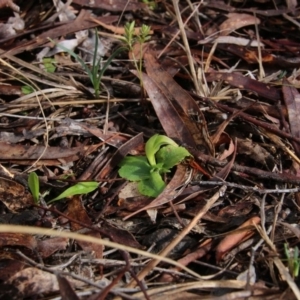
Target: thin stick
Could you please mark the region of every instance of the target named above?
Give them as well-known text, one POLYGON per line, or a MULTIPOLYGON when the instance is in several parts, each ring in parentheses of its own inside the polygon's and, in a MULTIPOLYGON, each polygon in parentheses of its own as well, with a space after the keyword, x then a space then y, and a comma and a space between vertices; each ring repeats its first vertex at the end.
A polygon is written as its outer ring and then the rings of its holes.
POLYGON ((5 225, 0 225, 0 232, 11 233, 34 234, 38 234, 42 235, 63 237, 83 241, 93 243, 104 246, 121 250, 126 251, 147 257, 160 260, 168 263, 184 270, 195 277, 201 279, 200 275, 179 263, 169 258, 164 257, 141 250, 127 246, 113 242, 107 240, 86 235, 73 232, 67 232, 61 231, 45 228, 31 226, 15 225, 11 225, 7 224, 5 225))

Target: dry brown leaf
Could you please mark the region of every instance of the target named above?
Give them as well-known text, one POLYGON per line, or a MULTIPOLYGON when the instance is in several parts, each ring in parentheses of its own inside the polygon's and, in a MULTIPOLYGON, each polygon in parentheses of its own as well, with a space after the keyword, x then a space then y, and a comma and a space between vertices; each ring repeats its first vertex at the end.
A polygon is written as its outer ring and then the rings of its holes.
POLYGON ((227 15, 228 19, 223 22, 220 26, 220 35, 225 36, 230 34, 231 32, 243 27, 251 25, 260 24, 260 19, 254 16, 249 14, 237 13, 230 13, 227 15))
MULTIPOLYGON (((85 209, 81 201, 81 196, 77 195, 78 196, 73 196, 71 200, 68 201, 68 205, 67 214, 71 219, 81 222, 81 224, 85 224, 88 226, 92 226, 92 222, 85 209)), ((77 242, 83 250, 87 252, 94 253, 96 258, 102 258, 103 256, 103 247, 92 243, 81 241, 77 241, 77 242)), ((80 230, 84 228, 83 226, 75 222, 71 222, 71 227, 72 231, 76 231, 80 230)), ((99 232, 97 232, 89 230, 89 231, 85 233, 94 237, 100 238, 101 237, 99 232)))
POLYGON ((33 236, 24 234, 14 233, 0 233, 0 247, 15 246, 22 246, 32 250, 36 248, 37 246, 37 242, 35 238, 33 236))
POLYGON ((51 292, 58 291, 59 288, 56 276, 50 273, 41 270, 34 267, 30 267, 25 269, 18 272, 8 279, 6 283, 9 283, 15 286, 22 294, 24 298, 51 292))
MULTIPOLYGON (((300 120, 299 116, 300 108, 300 95, 297 89, 290 84, 287 80, 284 80, 284 83, 282 87, 283 94, 283 98, 287 109, 289 121, 290 129, 292 135, 299 138, 300 136, 300 120)), ((293 143, 294 148, 299 158, 300 154, 300 147, 297 143, 293 143)))
POLYGON ((61 295, 63 300, 80 300, 69 281, 66 278, 59 275, 57 275, 57 279, 59 284, 60 294, 61 295))
MULTIPOLYGON (((154 108, 159 119, 161 124, 168 136, 179 139, 184 143, 192 147, 197 147, 193 138, 190 132, 187 128, 184 121, 182 119, 172 103, 167 96, 163 93, 152 79, 146 74, 142 74, 143 84, 146 90, 154 108)), ((135 71, 132 73, 137 74, 135 71)))
POLYGON ((146 88, 152 103, 156 111, 156 113, 160 115, 159 119, 168 136, 173 137, 172 134, 175 131, 177 137, 184 143, 191 147, 202 147, 213 156, 215 151, 208 132, 206 121, 203 114, 195 100, 191 97, 189 93, 185 90, 165 71, 162 68, 153 55, 148 50, 144 56, 147 73, 156 86, 155 93, 151 92, 151 88, 146 88), (168 117, 172 117, 172 123, 177 126, 175 129, 166 130, 164 126, 164 122, 171 122, 168 117), (168 113, 169 107, 175 109, 176 113, 168 113), (179 129, 183 121, 183 129, 179 129), (162 104, 158 103, 161 100, 165 100, 162 104), (172 98, 176 101, 171 101, 172 98), (165 110, 162 112, 159 110, 165 110), (163 107, 165 105, 168 107, 163 107), (157 106, 160 108, 155 108, 157 106))
POLYGON ((42 258, 46 258, 50 256, 54 253, 58 251, 65 250, 67 246, 68 242, 68 238, 58 237, 48 239, 40 240, 37 241, 37 250, 39 254, 42 258))
POLYGON ((0 177, 0 201, 5 204, 5 205, 10 211, 14 212, 24 208, 32 206, 34 203, 34 201, 31 193, 26 190, 24 186, 17 182, 3 177, 0 177))
POLYGON ((268 160, 269 161, 274 161, 274 160, 270 153, 264 148, 257 143, 254 143, 253 141, 245 139, 246 140, 240 139, 236 139, 238 140, 237 149, 237 153, 245 155, 249 157, 255 161, 263 165, 267 165, 268 160))

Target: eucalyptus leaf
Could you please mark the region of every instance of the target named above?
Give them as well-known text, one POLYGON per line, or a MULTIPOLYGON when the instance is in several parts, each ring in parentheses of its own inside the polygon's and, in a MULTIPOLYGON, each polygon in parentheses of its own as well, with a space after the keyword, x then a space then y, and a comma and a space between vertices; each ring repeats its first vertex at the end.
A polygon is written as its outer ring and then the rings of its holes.
POLYGON ((62 193, 58 196, 47 203, 49 204, 53 202, 64 198, 69 197, 76 195, 86 194, 91 192, 98 188, 99 184, 98 182, 80 182, 69 188, 62 193))

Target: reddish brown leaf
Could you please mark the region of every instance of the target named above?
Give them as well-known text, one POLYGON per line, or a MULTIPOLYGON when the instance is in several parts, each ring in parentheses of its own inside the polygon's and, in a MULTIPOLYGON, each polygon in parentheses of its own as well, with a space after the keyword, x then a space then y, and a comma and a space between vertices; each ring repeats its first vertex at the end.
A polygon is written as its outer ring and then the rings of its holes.
POLYGON ((13 246, 22 246, 32 250, 36 248, 37 244, 36 239, 32 236, 24 234, 16 233, 0 233, 0 247, 13 246))
POLYGON ((238 231, 231 234, 229 233, 218 245, 216 249, 216 257, 217 261, 220 261, 225 254, 237 245, 239 244, 250 237, 254 234, 253 229, 246 229, 246 227, 248 227, 255 224, 255 225, 259 224, 260 220, 260 218, 256 216, 250 219, 244 223, 237 229, 238 231))
POLYGON ((19 96, 23 94, 22 91, 21 86, 12 85, 8 85, 0 84, 0 94, 3 95, 19 95, 19 96))
POLYGON ((7 280, 16 273, 22 270, 26 267, 27 267, 26 263, 23 262, 18 259, 11 259, 3 257, 1 257, 0 260, 1 270, 0 275, 0 279, 1 281, 5 281, 7 280))

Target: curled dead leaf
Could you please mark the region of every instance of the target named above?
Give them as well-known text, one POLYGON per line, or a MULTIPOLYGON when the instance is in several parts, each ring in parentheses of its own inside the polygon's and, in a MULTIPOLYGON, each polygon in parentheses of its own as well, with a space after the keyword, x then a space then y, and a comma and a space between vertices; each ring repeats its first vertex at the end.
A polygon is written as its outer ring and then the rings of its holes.
POLYGON ((225 254, 238 244, 252 236, 254 233, 252 228, 250 229, 246 227, 248 227, 252 225, 256 225, 260 223, 260 218, 256 216, 255 216, 250 219, 242 224, 238 229, 238 230, 231 234, 228 234, 218 245, 216 251, 216 257, 217 261, 221 260, 225 254), (245 230, 242 229, 245 228, 245 230))

